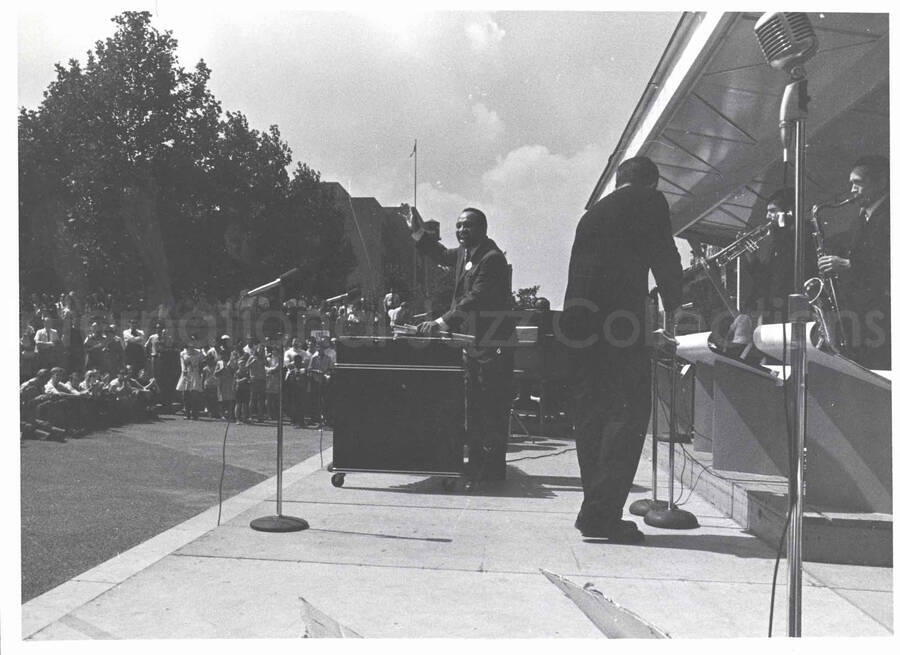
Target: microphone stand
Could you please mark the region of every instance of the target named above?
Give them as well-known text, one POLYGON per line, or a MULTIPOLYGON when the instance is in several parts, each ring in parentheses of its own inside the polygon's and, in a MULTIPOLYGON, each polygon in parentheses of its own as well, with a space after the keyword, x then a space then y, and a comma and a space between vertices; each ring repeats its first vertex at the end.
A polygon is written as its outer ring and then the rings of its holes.
MULTIPOLYGON (((282 515, 283 477, 283 426, 284 404, 283 400, 284 360, 283 335, 277 352, 278 362, 278 391, 279 403, 276 432, 276 514, 257 518, 250 522, 250 527, 255 530, 266 532, 291 532, 304 530, 310 527, 305 519, 282 515)), ((283 310, 284 302, 284 285, 279 283, 279 305, 283 310)))
MULTIPOLYGON (((670 376, 669 403, 670 407, 669 418, 668 502, 661 508, 655 507, 649 508, 644 517, 644 523, 658 528, 684 530, 698 528, 699 524, 694 514, 677 506, 674 500, 674 477, 675 443, 682 440, 677 432, 677 419, 676 415, 677 389, 679 381, 679 370, 676 344, 670 352, 661 356, 667 365, 670 376)), ((667 336, 666 331, 670 330, 673 338, 675 333, 674 311, 663 314, 665 319, 663 337, 667 336)), ((654 393, 654 409, 658 400, 654 393)))
MULTIPOLYGON (((629 513, 638 516, 644 516, 652 509, 664 509, 668 506, 667 502, 658 499, 658 484, 657 480, 658 460, 658 443, 659 437, 658 414, 659 392, 658 368, 660 363, 657 351, 654 347, 651 351, 651 396, 653 404, 651 411, 651 438, 652 448, 651 455, 652 495, 651 499, 644 498, 634 501, 629 507, 629 513)), ((659 319, 659 292, 656 286, 650 293, 650 332, 655 332, 658 327, 659 319)))
POLYGON ((787 539, 788 591, 788 632, 790 637, 800 637, 802 632, 802 560, 804 478, 805 468, 807 355, 806 350, 806 322, 809 312, 809 301, 803 292, 805 251, 805 221, 801 220, 805 204, 805 128, 809 98, 807 94, 807 80, 802 67, 797 67, 793 73, 794 79, 785 89, 781 107, 781 127, 783 136, 793 136, 793 144, 784 138, 786 164, 789 147, 793 146, 795 163, 794 170, 794 227, 795 231, 793 292, 788 298, 788 314, 791 324, 790 362, 794 396, 793 431, 793 449, 794 461, 790 462, 789 491, 790 525, 787 539))

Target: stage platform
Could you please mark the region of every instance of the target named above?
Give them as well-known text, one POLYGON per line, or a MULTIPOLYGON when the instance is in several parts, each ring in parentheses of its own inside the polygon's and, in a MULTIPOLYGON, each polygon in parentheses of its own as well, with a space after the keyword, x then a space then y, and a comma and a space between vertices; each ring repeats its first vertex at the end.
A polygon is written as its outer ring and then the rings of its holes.
MULTIPOLYGON (((787 514, 788 498, 788 485, 786 477, 713 469, 713 453, 697 449, 692 444, 676 445, 674 466, 676 498, 683 487, 686 498, 691 490, 741 526, 774 548, 778 547, 787 514)), ((803 561, 887 567, 892 566, 892 514, 870 512, 838 512, 821 509, 807 503, 804 509, 803 561)), ((667 471, 669 450, 667 443, 659 443, 659 469, 667 471)), ((651 445, 649 440, 645 443, 644 457, 650 459, 651 445)), ((659 497, 665 499, 665 489, 660 489, 659 497)))

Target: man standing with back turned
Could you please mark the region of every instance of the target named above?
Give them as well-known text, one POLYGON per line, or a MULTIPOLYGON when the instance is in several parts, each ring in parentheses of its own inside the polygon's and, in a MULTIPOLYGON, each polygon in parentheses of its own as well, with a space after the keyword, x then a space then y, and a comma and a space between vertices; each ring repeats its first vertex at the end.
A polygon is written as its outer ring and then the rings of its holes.
POLYGON ((505 479, 508 418, 512 397, 512 353, 508 346, 514 326, 512 317, 502 315, 511 309, 512 294, 509 267, 503 253, 492 239, 487 237, 487 222, 484 213, 475 208, 464 208, 456 221, 456 234, 460 248, 448 249, 426 232, 417 213, 406 205, 405 217, 419 251, 441 264, 455 267, 455 288, 449 310, 435 321, 425 321, 418 326, 419 333, 431 336, 445 331, 474 335, 474 343, 464 350, 468 417, 469 475, 477 481, 500 481, 505 479))
POLYGON ((622 520, 623 508, 633 480, 645 438, 651 407, 650 362, 645 338, 648 289, 648 270, 652 271, 669 317, 681 303, 681 263, 671 232, 668 205, 662 193, 656 190, 659 169, 647 157, 637 157, 623 161, 616 171, 616 189, 589 208, 578 223, 571 255, 561 338, 565 338, 573 364, 573 404, 576 442, 584 499, 575 525, 586 538, 604 538, 619 543, 638 543, 644 537, 633 522, 622 520))

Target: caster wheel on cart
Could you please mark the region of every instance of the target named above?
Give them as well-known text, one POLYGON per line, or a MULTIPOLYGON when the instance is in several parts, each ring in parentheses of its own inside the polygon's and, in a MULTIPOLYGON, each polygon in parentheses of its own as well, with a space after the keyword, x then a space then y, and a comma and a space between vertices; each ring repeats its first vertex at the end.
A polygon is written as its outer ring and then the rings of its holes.
POLYGON ((345 477, 345 473, 336 473, 331 477, 331 481, 334 487, 342 487, 344 483, 345 477))
POLYGON ((328 464, 326 468, 328 472, 332 472, 333 470, 333 462, 332 462, 328 464))
POLYGON ((456 486, 456 480, 453 478, 446 478, 442 480, 442 486, 444 490, 449 491, 453 491, 456 486))

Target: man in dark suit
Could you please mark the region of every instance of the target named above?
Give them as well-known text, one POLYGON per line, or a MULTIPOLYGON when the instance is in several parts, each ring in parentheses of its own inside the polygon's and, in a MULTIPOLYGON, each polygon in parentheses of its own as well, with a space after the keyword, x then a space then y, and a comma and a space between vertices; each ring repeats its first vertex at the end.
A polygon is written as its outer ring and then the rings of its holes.
POLYGON ((636 544, 644 538, 633 522, 622 520, 623 508, 635 474, 646 433, 651 409, 650 362, 645 338, 648 291, 648 273, 651 269, 669 315, 681 304, 681 262, 671 232, 668 204, 657 188, 658 169, 647 157, 637 157, 624 161, 616 171, 616 190, 589 208, 578 224, 571 255, 561 337, 566 340, 573 365, 573 403, 576 443, 584 498, 575 526, 587 537, 636 544))
POLYGON ((824 255, 818 259, 819 270, 824 274, 837 274, 839 299, 849 345, 845 353, 850 358, 871 369, 886 370, 891 368, 890 335, 890 235, 889 162, 887 158, 875 155, 860 157, 852 166, 850 174, 851 192, 855 195, 860 206, 860 214, 852 229, 851 244, 846 257, 824 255))
POLYGON ((510 316, 503 314, 512 308, 510 271, 505 256, 494 241, 487 237, 487 222, 484 213, 474 208, 464 208, 456 222, 456 235, 461 247, 448 249, 425 231, 418 213, 405 206, 406 219, 419 251, 442 265, 455 267, 455 286, 449 310, 435 320, 422 322, 418 327, 419 334, 434 335, 446 332, 474 335, 474 343, 464 349, 468 418, 469 474, 476 480, 505 480, 508 421, 512 390, 512 354, 508 347, 514 326, 510 316))

